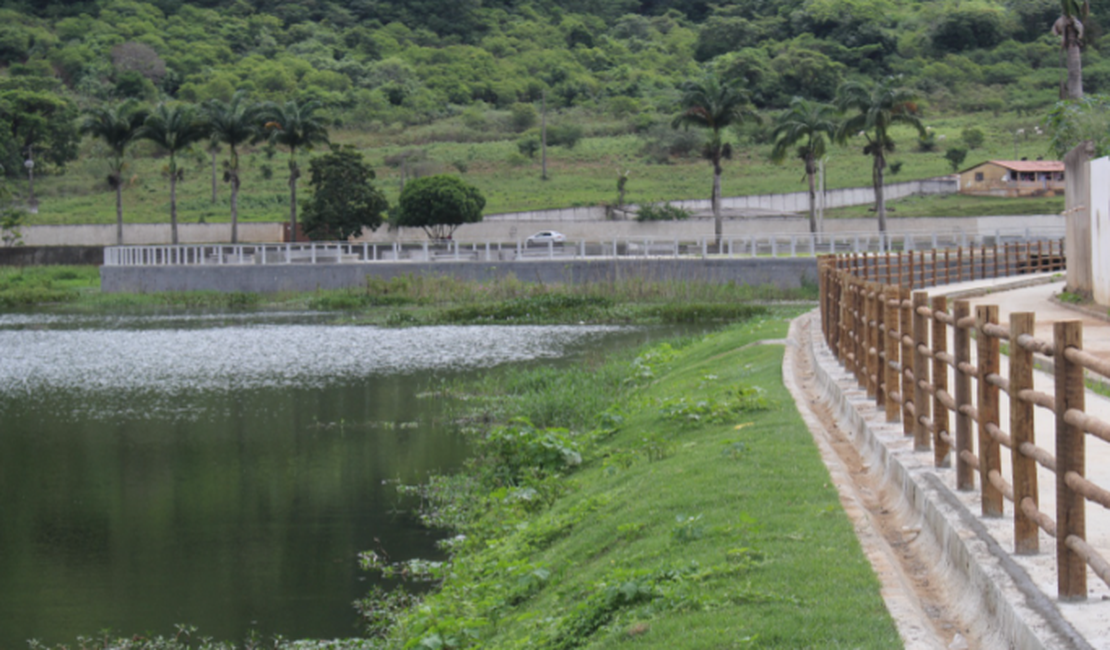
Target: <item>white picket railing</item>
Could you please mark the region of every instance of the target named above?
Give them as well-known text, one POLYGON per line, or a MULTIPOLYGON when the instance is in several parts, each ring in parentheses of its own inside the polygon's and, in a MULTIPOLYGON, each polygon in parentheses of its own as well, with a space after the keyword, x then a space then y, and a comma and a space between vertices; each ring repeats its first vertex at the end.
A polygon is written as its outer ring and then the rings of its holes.
POLYGON ((181 266, 299 264, 339 264, 407 261, 412 262, 510 261, 523 260, 600 258, 761 257, 795 257, 829 253, 857 253, 887 250, 923 250, 1057 239, 1064 236, 1063 228, 1047 227, 1040 229, 1000 229, 990 233, 949 232, 888 234, 883 240, 874 232, 818 235, 796 234, 733 236, 723 238, 719 252, 713 238, 659 240, 629 238, 600 241, 583 240, 529 245, 525 241, 472 243, 420 241, 416 242, 372 243, 323 242, 266 244, 142 245, 105 247, 105 266, 177 265, 181 266))

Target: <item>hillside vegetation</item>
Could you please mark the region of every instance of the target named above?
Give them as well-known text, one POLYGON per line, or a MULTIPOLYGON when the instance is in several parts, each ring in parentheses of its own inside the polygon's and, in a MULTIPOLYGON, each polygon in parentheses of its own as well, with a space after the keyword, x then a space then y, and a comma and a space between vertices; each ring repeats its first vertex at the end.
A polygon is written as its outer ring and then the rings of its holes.
MULTIPOLYGON (((4 2, 0 14, 0 103, 9 128, 0 130, 0 160, 12 189, 23 195, 26 126, 12 123, 27 92, 61 103, 50 109, 71 122, 88 109, 134 98, 144 103, 228 101, 240 90, 253 101, 319 100, 333 139, 364 148, 392 202, 402 178, 443 172, 467 174, 488 196, 487 212, 615 202, 617 175, 631 168, 629 202, 708 197, 709 173, 700 156, 704 134, 670 129, 684 83, 708 70, 740 84, 763 121, 735 129, 736 157, 723 179, 725 195, 802 189, 800 165, 769 166, 771 118, 795 96, 829 102, 844 81, 892 76, 918 96, 916 107, 930 126, 937 117, 960 123, 919 146, 915 132, 896 133, 899 155, 905 154, 900 180, 948 172, 942 150, 958 143, 962 129, 978 128, 988 135, 982 149, 971 148, 968 164, 985 157, 1044 156, 1050 147, 1034 129, 1059 96, 1064 72, 1059 38, 1050 32, 1061 6, 1053 0, 930 2, 906 0, 789 0, 785 2, 664 0, 535 0, 286 2, 282 0, 90 0, 71 2, 4 2), (547 108, 553 184, 536 184, 540 109, 547 108)), ((88 138, 79 146, 73 132, 40 136, 34 154, 40 214, 30 223, 109 222, 114 216, 105 146, 88 138)), ((257 143, 246 147, 240 218, 275 220, 289 211, 284 157, 257 143)), ((168 210, 164 163, 150 160, 159 153, 149 142, 132 146, 123 182, 126 221, 163 221, 168 210)), ((184 161, 179 210, 183 220, 227 219, 226 185, 214 203, 208 177, 214 168, 203 143, 184 161)), ((1102 58, 1107 7, 1096 3, 1085 23, 1084 86, 1088 94, 1110 89, 1110 62, 1102 58)), ((830 165, 829 187, 868 184, 871 176, 854 145, 830 165)))

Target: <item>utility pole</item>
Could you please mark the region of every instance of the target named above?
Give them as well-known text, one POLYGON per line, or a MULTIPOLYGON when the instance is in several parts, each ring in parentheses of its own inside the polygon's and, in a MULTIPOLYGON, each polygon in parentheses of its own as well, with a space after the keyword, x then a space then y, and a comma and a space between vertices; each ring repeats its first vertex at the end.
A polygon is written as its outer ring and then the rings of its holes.
POLYGON ((541 180, 548 180, 547 171, 547 157, 546 153, 547 149, 546 136, 546 90, 541 90, 541 157, 542 165, 541 180))

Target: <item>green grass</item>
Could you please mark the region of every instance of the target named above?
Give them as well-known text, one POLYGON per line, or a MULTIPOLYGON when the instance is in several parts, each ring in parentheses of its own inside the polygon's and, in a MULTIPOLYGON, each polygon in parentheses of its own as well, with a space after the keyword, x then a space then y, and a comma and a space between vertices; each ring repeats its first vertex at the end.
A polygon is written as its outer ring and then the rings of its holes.
MULTIPOLYGON (((948 195, 914 196, 887 203, 888 215, 892 218, 905 217, 966 217, 1000 215, 1039 215, 1058 214, 1064 210, 1064 197, 1034 197, 1017 199, 1013 198, 950 194, 948 195)), ((850 206, 825 211, 825 218, 864 218, 876 216, 869 206, 850 206)))
POLYGON ((430 571, 443 585, 417 608, 393 613, 390 647, 438 647, 525 648, 896 648, 902 644, 880 597, 878 582, 863 554, 809 434, 781 381, 782 346, 748 344, 785 335, 787 324, 781 313, 707 336, 654 347, 636 357, 561 371, 548 368, 503 374, 471 389, 478 421, 492 421, 495 427, 476 429, 476 459, 466 479, 441 479, 421 493, 432 500, 425 513, 433 521, 459 524, 467 538, 453 542, 454 561, 430 571), (510 414, 530 417, 535 427, 521 421, 505 423, 510 414), (540 423, 567 429, 543 430, 540 423))
POLYGON ((368 279, 364 286, 350 289, 274 294, 199 292, 172 292, 141 294, 101 294, 97 267, 0 267, 0 309, 23 309, 43 307, 72 312, 101 312, 206 309, 267 309, 333 311, 346 323, 393 326, 450 324, 657 323, 727 323, 766 311, 756 303, 783 300, 815 301, 817 288, 809 285, 795 290, 781 290, 769 285, 759 286, 689 282, 651 282, 635 278, 585 284, 549 285, 526 282, 510 277, 487 282, 467 282, 448 276, 403 276, 389 280, 368 279))
MULTIPOLYGON (((384 132, 333 131, 332 140, 361 148, 378 174, 377 181, 394 204, 400 192, 400 170, 384 164, 387 157, 415 148, 425 151, 424 173, 458 173, 456 163, 466 167, 465 179, 480 188, 487 198, 486 214, 615 203, 618 173, 629 170, 627 203, 640 203, 707 198, 713 181, 709 164, 697 157, 673 160, 671 164, 653 164, 640 154, 644 142, 607 118, 584 114, 576 115, 594 136, 583 138, 575 148, 549 148, 549 180, 541 181, 539 158, 517 166, 512 161, 517 153, 515 133, 459 133, 441 123, 384 132)), ((904 163, 899 175, 887 175, 887 183, 950 174, 942 147, 959 144, 961 130, 972 125, 986 132, 984 148, 969 152, 964 168, 988 159, 1015 158, 1014 132, 1021 127, 1027 132, 1018 139, 1016 154, 1032 159, 1047 154, 1048 137, 1034 133, 1040 118, 985 113, 949 116, 928 116, 924 119, 942 139, 938 151, 926 153, 916 151, 917 134, 905 128, 892 131, 898 150, 889 159, 904 163)), ((80 159, 70 165, 65 175, 35 178, 41 211, 30 218, 29 224, 114 223, 115 215, 114 193, 106 185, 107 164, 91 141, 86 141, 80 159)), ((724 196, 802 191, 807 189, 802 168, 795 160, 779 166, 770 162, 770 143, 754 144, 732 136, 737 145, 734 159, 726 163, 721 185, 724 196)), ((240 197, 241 221, 284 221, 288 217, 287 154, 279 152, 270 159, 257 147, 242 155, 243 181, 240 197), (271 169, 271 178, 265 178, 265 167, 271 169)), ((148 143, 140 143, 125 173, 124 214, 129 223, 168 223, 168 183, 163 176, 164 159, 156 158, 148 143)), ((229 218, 229 190, 220 182, 217 203, 211 203, 210 162, 204 153, 184 158, 185 180, 178 185, 180 222, 227 222, 229 218)), ((847 145, 831 147, 827 170, 827 188, 869 186, 871 165, 855 139, 847 145)), ((308 195, 307 179, 301 179, 299 197, 308 195)), ((18 194, 24 186, 15 179, 9 183, 18 194)), ((1020 214, 1017 208, 1000 210, 1008 214, 1020 214)), ((1019 206, 1025 199, 1006 199, 1019 206)), ((892 216, 911 216, 896 211, 892 216)), ((958 216, 946 213, 930 216, 958 216)))

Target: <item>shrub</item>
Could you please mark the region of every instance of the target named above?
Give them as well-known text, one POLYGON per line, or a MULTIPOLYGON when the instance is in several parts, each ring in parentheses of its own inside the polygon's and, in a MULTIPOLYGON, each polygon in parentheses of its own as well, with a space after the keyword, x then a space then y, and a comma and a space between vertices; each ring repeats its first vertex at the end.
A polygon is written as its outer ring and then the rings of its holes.
POLYGON ((669 203, 655 203, 643 205, 639 208, 636 218, 638 222, 658 221, 681 220, 687 219, 691 216, 691 212, 680 207, 674 206, 669 203))
POLYGON ((962 132, 961 136, 963 141, 969 149, 977 149, 982 147, 985 141, 985 136, 983 131, 976 127, 967 127, 962 132))
POLYGON ((547 144, 553 146, 563 146, 567 148, 573 148, 583 136, 583 131, 582 127, 576 124, 564 123, 563 124, 553 125, 547 129, 547 144))

